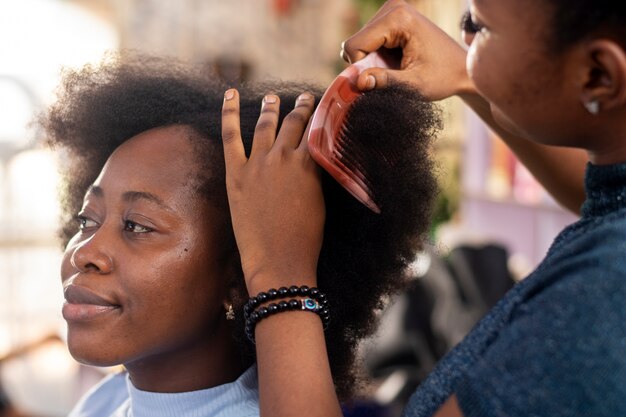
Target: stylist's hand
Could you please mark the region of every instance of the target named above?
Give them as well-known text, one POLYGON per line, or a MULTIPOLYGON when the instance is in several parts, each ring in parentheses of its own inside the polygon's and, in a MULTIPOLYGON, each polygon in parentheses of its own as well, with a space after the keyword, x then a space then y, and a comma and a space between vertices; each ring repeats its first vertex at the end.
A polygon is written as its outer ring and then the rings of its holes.
POLYGON ((318 167, 310 157, 303 135, 314 108, 314 97, 306 93, 300 96, 293 111, 285 117, 278 135, 279 99, 276 95, 266 96, 256 128, 250 158, 245 156, 240 129, 239 96, 237 90, 226 91, 222 116, 222 135, 226 167, 226 184, 234 232, 240 254, 248 291, 252 295, 269 289, 293 285, 316 285, 317 263, 322 242, 325 211, 318 167))
POLYGON ((359 89, 364 90, 375 88, 384 88, 391 84, 400 83, 410 84, 419 91, 428 100, 440 100, 458 94, 469 94, 474 92, 474 87, 467 74, 466 67, 466 51, 453 39, 403 0, 388 0, 377 13, 361 30, 344 42, 342 56, 349 62, 353 63, 382 47, 391 49, 402 48, 402 58, 400 70, 374 68, 366 70, 358 77, 357 85, 359 89))

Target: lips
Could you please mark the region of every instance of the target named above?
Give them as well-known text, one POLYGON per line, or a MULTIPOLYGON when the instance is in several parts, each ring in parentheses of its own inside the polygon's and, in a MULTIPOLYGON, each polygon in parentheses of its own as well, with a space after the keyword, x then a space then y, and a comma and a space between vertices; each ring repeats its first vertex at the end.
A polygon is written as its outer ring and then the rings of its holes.
POLYGON ((68 303, 73 304, 81 304, 103 306, 107 306, 120 307, 114 303, 107 300, 88 289, 72 284, 70 284, 65 288, 64 293, 65 298, 68 303))
POLYGON ((89 321, 97 318, 101 316, 118 310, 120 306, 108 300, 88 289, 70 283, 65 289, 64 294, 66 302, 63 306, 62 313, 65 320, 69 322, 82 321, 89 321))

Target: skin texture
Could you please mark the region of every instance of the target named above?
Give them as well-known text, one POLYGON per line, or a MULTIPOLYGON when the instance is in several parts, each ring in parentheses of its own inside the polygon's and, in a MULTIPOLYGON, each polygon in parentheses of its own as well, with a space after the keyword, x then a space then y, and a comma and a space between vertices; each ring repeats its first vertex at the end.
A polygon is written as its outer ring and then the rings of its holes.
POLYGON ((194 177, 197 166, 188 163, 193 157, 188 128, 176 126, 149 130, 125 142, 112 154, 85 197, 83 208, 79 214, 80 230, 67 246, 62 263, 63 286, 67 295, 69 287, 86 289, 118 306, 102 314, 89 315, 93 307, 88 305, 66 304, 63 311, 68 323, 68 345, 73 356, 83 363, 102 366, 124 363, 135 386, 144 390, 160 392, 180 392, 209 387, 232 381, 243 371, 235 357, 231 330, 226 322, 224 305, 228 303, 224 277, 228 272, 227 253, 221 246, 226 220, 223 214, 198 195, 189 179, 194 177))
MULTIPOLYGON (((344 43, 343 55, 352 62, 381 47, 404 49, 401 70, 370 69, 361 74, 358 83, 361 89, 385 88, 395 83, 408 82, 429 99, 436 100, 458 94, 469 104, 496 130, 547 188, 566 205, 575 211, 582 200, 582 181, 585 162, 589 160, 596 164, 607 164, 626 161, 625 147, 626 61, 623 49, 613 41, 597 36, 584 39, 557 54, 548 49, 552 9, 544 1, 519 2, 515 0, 475 0, 470 2, 472 16, 477 24, 484 26, 475 36, 466 36, 471 43, 468 57, 457 44, 402 0, 389 0, 362 30, 344 43), (590 115, 583 106, 591 100, 598 101, 601 112, 597 115, 590 115), (554 145, 583 148, 586 152, 549 147, 545 145, 554 145)), ((257 351, 263 395, 274 400, 272 405, 264 404, 263 416, 298 416, 305 408, 309 416, 341 416, 334 394, 318 386, 330 378, 324 365, 314 369, 301 365, 310 362, 323 363, 324 350, 316 337, 322 338, 317 325, 293 316, 288 323, 273 319, 257 329, 257 351), (272 343, 277 334, 301 334, 306 344, 289 339, 284 350, 272 343), (322 404, 319 410, 309 404, 322 404)), ((236 92, 224 102, 223 120, 227 169, 228 198, 237 203, 230 207, 237 238, 251 248, 262 243, 255 238, 256 226, 272 219, 258 218, 248 224, 244 218, 251 208, 264 204, 261 199, 246 199, 247 176, 245 165, 268 162, 272 150, 255 161, 255 154, 247 161, 238 149, 236 92)), ((268 258, 255 260, 254 271, 263 271, 259 280, 270 284, 282 270, 282 265, 294 265, 293 260, 311 255, 267 251, 268 258)), ((435 415, 440 416, 463 416, 456 398, 452 394, 435 415)), ((302 168, 291 159, 284 159, 293 174, 302 168)), ((280 244, 289 247, 289 239, 300 240, 291 233, 280 244)), ((295 195, 281 197, 280 190, 274 190, 273 195, 286 201, 295 195)), ((300 193, 315 193, 314 189, 303 188, 300 193)), ((302 273, 309 273, 310 269, 305 261, 302 273)), ((282 230, 297 230, 282 223, 282 230)), ((272 198, 269 206, 280 207, 272 198)), ((301 219, 285 218, 298 224, 301 219)))

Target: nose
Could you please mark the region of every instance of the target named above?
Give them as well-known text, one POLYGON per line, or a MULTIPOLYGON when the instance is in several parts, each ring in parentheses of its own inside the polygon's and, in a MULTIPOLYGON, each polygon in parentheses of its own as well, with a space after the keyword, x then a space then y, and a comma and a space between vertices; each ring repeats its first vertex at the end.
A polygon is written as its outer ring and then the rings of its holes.
POLYGON ((113 271, 113 260, 105 244, 105 240, 101 229, 84 240, 80 241, 71 249, 70 262, 73 267, 81 273, 94 272, 100 274, 106 274, 113 271))
POLYGON ((463 31, 462 34, 462 38, 464 43, 468 46, 470 46, 472 43, 476 35, 475 31, 474 33, 470 32, 463 31))

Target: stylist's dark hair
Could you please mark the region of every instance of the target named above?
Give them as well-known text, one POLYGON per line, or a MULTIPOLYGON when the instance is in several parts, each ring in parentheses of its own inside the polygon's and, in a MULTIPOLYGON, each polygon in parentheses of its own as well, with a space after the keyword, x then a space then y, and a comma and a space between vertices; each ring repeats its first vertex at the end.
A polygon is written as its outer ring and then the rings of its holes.
MULTIPOLYGON (((371 157, 367 162, 374 194, 382 207, 382 214, 374 214, 354 199, 328 176, 322 177, 327 213, 324 240, 318 265, 318 285, 328 296, 331 308, 331 321, 326 337, 332 371, 339 394, 345 398, 357 386, 354 362, 358 342, 375 331, 376 313, 387 297, 407 283, 406 268, 420 249, 428 228, 436 187, 430 155, 430 143, 440 126, 438 112, 408 88, 397 86, 385 90, 366 93, 354 106, 348 117, 352 130, 351 137, 367 146, 384 147, 389 159, 371 157)), ((75 219, 87 188, 95 179, 112 151, 129 138, 149 129, 176 124, 190 126, 190 138, 197 152, 197 191, 216 206, 228 211, 221 137, 221 110, 225 86, 210 75, 170 60, 135 57, 131 58, 110 58, 101 64, 66 73, 57 101, 41 119, 50 145, 64 150, 66 155, 65 185, 62 201, 64 215, 61 234, 65 244, 78 229, 75 219)), ((306 88, 319 97, 321 91, 300 85, 279 82, 268 85, 244 85, 240 87, 242 136, 249 153, 262 98, 269 91, 281 97, 281 119, 293 108, 296 97, 306 88)), ((242 273, 238 265, 239 274, 232 281, 236 311, 242 311, 247 295, 242 273)), ((254 360, 254 352, 244 335, 243 322, 236 324, 235 337, 241 347, 242 357, 248 364, 254 360)), ((236 251, 233 234, 224 242, 236 251)))
POLYGON ((551 8, 552 22, 551 36, 553 49, 558 52, 566 50, 570 46, 587 37, 596 34, 613 38, 626 48, 626 3, 614 0, 539 0, 551 8))

